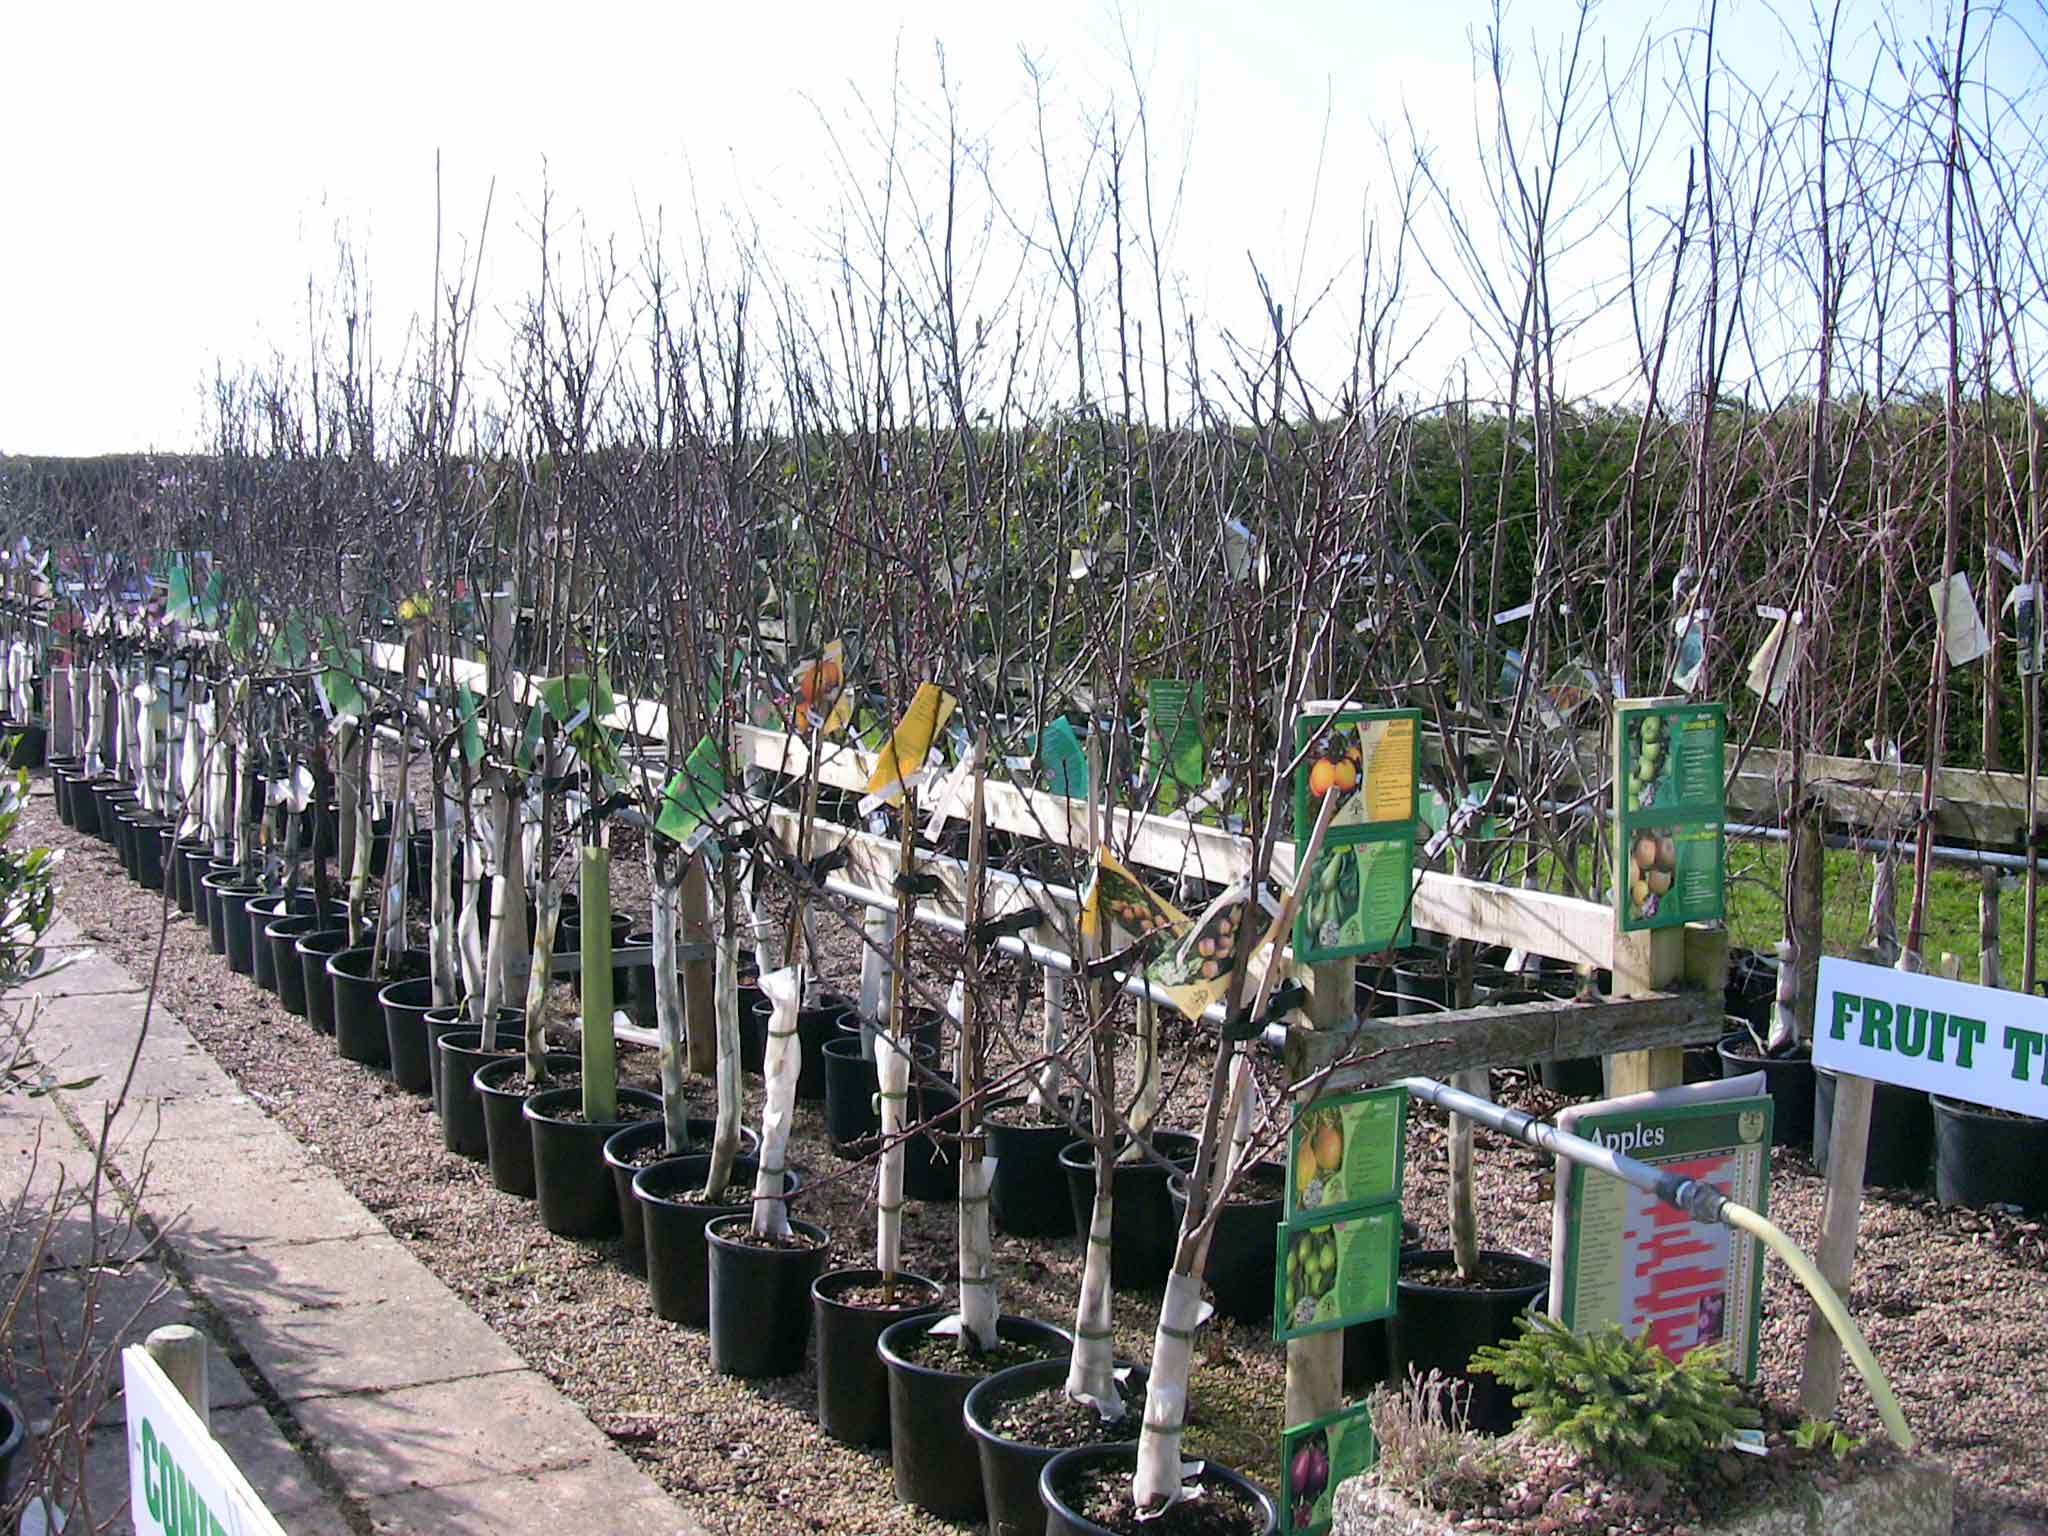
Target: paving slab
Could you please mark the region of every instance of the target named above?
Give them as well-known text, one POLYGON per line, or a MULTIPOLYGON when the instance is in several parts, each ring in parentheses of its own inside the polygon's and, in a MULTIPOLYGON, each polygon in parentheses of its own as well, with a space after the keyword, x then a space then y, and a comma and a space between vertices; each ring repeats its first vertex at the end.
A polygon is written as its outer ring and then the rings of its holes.
MULTIPOLYGON (((22 1326, 43 1330, 93 1284, 103 1291, 102 1327, 131 1323, 120 1343, 167 1322, 191 1322, 216 1340, 210 1372, 215 1433, 292 1536, 541 1529, 601 1512, 607 1528, 626 1536, 702 1532, 701 1527, 411 1253, 217 1064, 175 1016, 155 1010, 135 1072, 131 1099, 114 1118, 109 1161, 151 1225, 130 1229, 114 1265, 49 1274, 45 1308, 22 1326)), ((38 1196, 92 1172, 89 1143, 127 1072, 146 995, 107 955, 90 953, 91 931, 65 919, 53 931, 53 943, 76 945, 80 963, 43 984, 38 1032, 67 1076, 100 1073, 99 1082, 36 1101, 0 1101, 0 1180, 17 1171, 38 1196)), ((125 1505, 125 1451, 117 1391, 84 1446, 84 1472, 96 1525, 125 1505)), ((110 1246, 74 1221, 52 1255, 78 1267, 106 1257, 110 1246)))

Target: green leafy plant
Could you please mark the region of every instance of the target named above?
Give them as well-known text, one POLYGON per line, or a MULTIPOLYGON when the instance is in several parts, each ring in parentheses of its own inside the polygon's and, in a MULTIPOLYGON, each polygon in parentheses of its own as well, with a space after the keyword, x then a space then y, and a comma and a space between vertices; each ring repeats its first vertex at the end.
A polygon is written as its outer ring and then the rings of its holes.
POLYGON ((1831 1452, 1837 1459, 1845 1456, 1860 1443, 1829 1419, 1810 1419, 1801 1423, 1791 1434, 1792 1442, 1802 1450, 1831 1452))
POLYGON ((1615 1324, 1581 1334, 1540 1313, 1520 1318, 1521 1335, 1509 1343, 1475 1351, 1470 1368, 1492 1374, 1516 1391, 1514 1402, 1523 1410, 1520 1427, 1540 1437, 1560 1441, 1609 1470, 1627 1473, 1680 1472, 1693 1460, 1724 1445, 1737 1429, 1757 1425, 1758 1413, 1741 1401, 1740 1389, 1715 1349, 1696 1349, 1676 1364, 1642 1338, 1630 1338, 1615 1324))
POLYGON ((12 989, 40 973, 45 965, 41 942, 54 917, 55 871, 60 855, 47 847, 16 847, 16 839, 30 790, 26 771, 0 776, 0 993, 12 989))

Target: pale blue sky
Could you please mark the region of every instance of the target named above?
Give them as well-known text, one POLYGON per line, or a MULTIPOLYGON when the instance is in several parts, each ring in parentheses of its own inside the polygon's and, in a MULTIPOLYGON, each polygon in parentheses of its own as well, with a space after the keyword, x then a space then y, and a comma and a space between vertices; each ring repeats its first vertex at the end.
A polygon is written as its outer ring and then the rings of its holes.
MULTIPOLYGON (((1044 0, 1019 8, 913 0, 892 4, 465 6, 369 1, 344 7, 244 4, 16 7, 5 25, 10 66, 0 125, 9 217, 0 247, 0 451, 73 453, 200 444, 212 365, 303 354, 308 279, 330 280, 338 228, 363 251, 386 349, 431 296, 434 151, 441 151, 450 236, 474 235, 487 182, 498 180, 483 292, 495 314, 516 301, 533 276, 532 228, 545 161, 558 209, 636 254, 641 220, 661 208, 670 228, 741 209, 792 282, 814 266, 847 188, 826 128, 837 126, 861 177, 880 167, 857 128, 856 92, 885 111, 898 56, 909 101, 928 113, 937 101, 934 42, 942 42, 967 131, 990 143, 997 187, 1025 202, 1035 133, 1021 47, 1049 68, 1061 152, 1071 152, 1075 109, 1124 94, 1115 11, 1102 0, 1044 0)), ((1332 366, 1355 304, 1362 222, 1390 186, 1376 133, 1411 113, 1461 197, 1478 194, 1470 173, 1476 78, 1471 33, 1490 13, 1478 0, 1131 3, 1125 9, 1151 98, 1155 176, 1188 175, 1169 265, 1177 289, 1207 326, 1255 334, 1254 256, 1285 297, 1337 284, 1319 356, 1332 366)), ((1789 67, 1784 30, 1758 0, 1723 0, 1724 48, 1755 79, 1789 67)), ((1419 282, 1407 316, 1425 388, 1473 349, 1452 308, 1419 282)), ((1643 33, 1689 26, 1695 6, 1609 0, 1596 11, 1595 42, 1618 57, 1643 33)), ((1508 37, 1524 51, 1533 32, 1553 47, 1572 10, 1568 0, 1524 0, 1509 9, 1508 37)), ((1614 368, 1591 346, 1580 388, 1603 389, 1614 368)), ((1676 160, 1654 172, 1676 200, 1676 160)))

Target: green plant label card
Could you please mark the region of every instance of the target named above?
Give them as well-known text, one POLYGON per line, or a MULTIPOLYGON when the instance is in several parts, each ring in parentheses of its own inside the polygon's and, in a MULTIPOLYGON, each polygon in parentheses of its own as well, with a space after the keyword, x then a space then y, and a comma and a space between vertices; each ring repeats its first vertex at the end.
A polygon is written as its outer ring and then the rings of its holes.
POLYGON ((672 777, 665 789, 655 830, 678 844, 687 844, 692 834, 710 818, 724 794, 725 785, 716 742, 708 734, 695 745, 681 770, 672 777))
POLYGON ((1397 1085, 1311 1102, 1299 1107, 1289 1134, 1286 1211, 1290 1225, 1312 1212, 1318 1220, 1341 1210, 1399 1199, 1402 1190, 1408 1093, 1397 1085))
POLYGON ((1377 1458, 1377 1446, 1367 1405, 1359 1404, 1284 1431, 1281 1443, 1280 1495, 1282 1532, 1319 1536, 1332 1528, 1334 1492, 1341 1483, 1370 1469, 1377 1458))
POLYGON ((1306 713, 1296 722, 1295 837, 1299 847, 1310 837, 1325 797, 1338 799, 1325 843, 1339 842, 1370 827, 1399 823, 1411 831, 1417 816, 1420 751, 1420 711, 1408 710, 1306 713))
POLYGON ((1147 682, 1147 727, 1142 778, 1147 786, 1157 786, 1153 809, 1167 812, 1203 787, 1205 780, 1201 722, 1206 699, 1203 683, 1169 679, 1153 679, 1147 682))
POLYGON ((1331 1330, 1390 1315, 1394 1309, 1401 1215, 1398 1202, 1321 1219, 1276 1227, 1274 1338, 1280 1340, 1331 1330))
POLYGON ((1042 787, 1052 794, 1069 797, 1083 797, 1089 792, 1089 774, 1087 756, 1078 732, 1065 716, 1057 716, 1041 731, 1036 755, 1042 787))
POLYGON ((1403 825, 1359 840, 1333 844, 1328 833, 1296 907, 1293 941, 1297 962, 1313 964, 1381 951, 1408 943, 1414 843, 1410 829, 1403 825))
POLYGON ((1616 905, 1622 931, 1670 927, 1690 922, 1721 920, 1725 913, 1724 828, 1725 709, 1719 704, 1663 704, 1623 701, 1616 709, 1615 748, 1616 905))

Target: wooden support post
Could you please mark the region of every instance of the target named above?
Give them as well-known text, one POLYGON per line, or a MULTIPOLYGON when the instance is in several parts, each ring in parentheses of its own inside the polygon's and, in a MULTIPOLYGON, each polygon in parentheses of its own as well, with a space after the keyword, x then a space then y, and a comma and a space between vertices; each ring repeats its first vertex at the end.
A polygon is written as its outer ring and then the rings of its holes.
MULTIPOLYGON (((1345 1329, 1334 1329, 1287 1341, 1283 1424, 1293 1426, 1330 1414, 1343 1406, 1342 1385, 1345 1329)), ((1311 968, 1310 1024, 1317 1030, 1342 1031, 1353 1018, 1354 964, 1348 960, 1311 968)))
MULTIPOLYGON (((1680 927, 1616 934, 1611 996, 1619 998, 1669 990, 1685 971, 1685 931, 1680 927)), ((1669 1046, 1645 1050, 1614 1053, 1608 1057, 1608 1093, 1615 1096, 1680 1085, 1683 1073, 1683 1047, 1669 1046)))
POLYGON ((192 1408, 202 1424, 210 1427, 210 1389, 208 1367, 209 1342, 204 1334, 190 1325, 167 1325, 153 1330, 146 1339, 143 1347, 192 1408))
MULTIPOLYGON (((1870 1079, 1844 1073, 1837 1076, 1829 1139, 1822 1228, 1815 1262, 1827 1284, 1844 1297, 1848 1292, 1858 1231, 1874 1086, 1870 1079)), ((1826 1419, 1833 1416, 1839 1396, 1842 1356, 1841 1341, 1816 1305, 1809 1304, 1800 1389, 1801 1410, 1807 1417, 1826 1419)))

